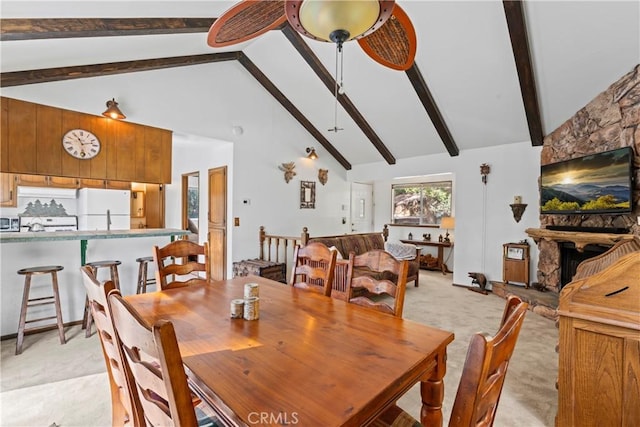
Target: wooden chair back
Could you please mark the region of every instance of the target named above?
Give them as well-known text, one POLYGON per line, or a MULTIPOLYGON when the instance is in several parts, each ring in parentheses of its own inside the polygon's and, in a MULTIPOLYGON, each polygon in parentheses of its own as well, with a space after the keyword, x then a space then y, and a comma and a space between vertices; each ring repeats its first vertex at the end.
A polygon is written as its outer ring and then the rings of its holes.
POLYGON ((509 362, 514 350, 517 339, 527 311, 528 304, 515 296, 510 296, 507 300, 499 330, 493 337, 482 333, 475 334, 471 340, 451 414, 449 422, 449 427, 492 426, 494 420, 509 362))
POLYGON ((372 250, 360 255, 356 255, 354 259, 354 266, 355 270, 351 281, 349 302, 375 309, 398 317, 402 317, 408 270, 408 260, 396 260, 392 255, 383 250, 372 250), (364 294, 354 298, 353 293, 355 289, 365 289, 364 294), (388 304, 388 298, 380 298, 385 296, 393 298, 393 305, 388 304), (358 273, 357 268, 368 270, 367 274, 358 273))
POLYGON ((143 425, 141 414, 136 411, 137 405, 133 402, 137 399, 137 395, 132 394, 130 378, 128 378, 124 363, 123 355, 120 350, 113 327, 111 313, 107 301, 107 296, 109 292, 119 293, 112 280, 107 281, 101 284, 96 278, 91 267, 86 265, 81 267, 83 283, 86 290, 90 308, 100 341, 109 379, 112 407, 112 425, 128 425, 139 426, 143 425))
POLYGON ((138 398, 139 412, 143 414, 145 425, 166 426, 197 426, 197 421, 191 395, 172 323, 162 319, 152 326, 148 325, 128 303, 117 293, 110 293, 108 299, 112 314, 113 322, 127 367, 131 375, 138 398))
POLYGON ((191 284, 207 282, 210 280, 210 274, 209 251, 208 242, 205 242, 201 245, 192 241, 180 239, 172 242, 161 248, 157 246, 153 246, 153 256, 156 267, 156 282, 162 290, 191 285, 191 284), (204 271, 204 278, 197 274, 204 271))
POLYGON ((342 300, 348 301, 350 297, 350 289, 352 280, 355 254, 351 252, 348 259, 337 259, 336 262, 332 284, 331 297, 342 300))
POLYGON ((292 273, 290 277, 290 285, 296 287, 321 293, 327 296, 331 295, 334 272, 336 263, 337 251, 331 250, 325 245, 321 243, 310 243, 305 246, 296 245, 294 252, 293 265, 292 273))

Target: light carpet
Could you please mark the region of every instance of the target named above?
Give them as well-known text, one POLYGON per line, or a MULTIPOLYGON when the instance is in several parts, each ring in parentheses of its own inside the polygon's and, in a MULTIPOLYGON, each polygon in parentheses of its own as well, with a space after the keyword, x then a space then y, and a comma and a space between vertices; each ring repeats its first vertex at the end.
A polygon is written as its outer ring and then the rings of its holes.
MULTIPOLYGON (((60 346, 56 330, 25 337, 22 355, 15 356, 15 339, 1 341, 0 376, 0 426, 8 426, 79 426, 111 426, 110 396, 107 377, 98 338, 95 334, 87 340, 79 326, 66 328, 67 344, 60 346)), ((505 300, 492 294, 485 296, 451 284, 452 274, 443 275, 439 272, 421 271, 420 288, 414 288, 411 283, 407 289, 404 311, 405 318, 454 332, 455 340, 448 348, 447 372, 445 378, 445 396, 443 406, 444 424, 447 424, 470 338, 473 333, 481 331, 494 334, 498 327, 504 306, 505 300)), ((555 350, 559 334, 554 322, 528 311, 507 375, 494 426, 521 427, 553 426, 557 407, 557 392, 555 387, 558 365, 558 357, 555 350)), ((420 392, 416 385, 397 403, 417 419, 420 413, 420 392)))

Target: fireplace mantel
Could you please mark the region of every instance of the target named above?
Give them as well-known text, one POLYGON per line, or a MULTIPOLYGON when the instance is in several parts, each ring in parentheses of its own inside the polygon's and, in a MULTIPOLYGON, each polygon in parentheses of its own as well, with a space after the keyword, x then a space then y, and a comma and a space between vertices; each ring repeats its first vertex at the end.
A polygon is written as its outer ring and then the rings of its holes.
POLYGON ((604 233, 586 232, 564 231, 552 230, 536 228, 528 228, 524 231, 536 241, 543 239, 559 242, 570 242, 574 243, 577 250, 582 252, 587 244, 600 244, 613 246, 616 242, 624 240, 632 240, 635 234, 620 234, 604 233))

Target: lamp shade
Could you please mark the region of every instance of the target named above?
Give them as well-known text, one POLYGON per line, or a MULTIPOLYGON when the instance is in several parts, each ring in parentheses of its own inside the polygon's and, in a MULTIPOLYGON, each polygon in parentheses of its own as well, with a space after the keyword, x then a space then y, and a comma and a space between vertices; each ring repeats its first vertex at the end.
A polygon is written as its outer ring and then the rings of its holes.
POLYGON ((455 228, 455 221, 454 217, 442 217, 440 225, 440 228, 447 229, 451 229, 455 228))
POLYGON ((102 113, 103 116, 115 119, 121 120, 126 118, 126 117, 119 108, 118 103, 114 100, 116 99, 113 99, 106 102, 107 109, 102 113))
POLYGON ((317 152, 316 154, 315 148, 311 147, 307 147, 306 150, 307 154, 308 152, 307 158, 314 160, 316 160, 318 157, 317 152))
POLYGON ((342 1, 312 0, 306 0, 301 4, 299 14, 300 22, 306 31, 318 38, 327 41, 333 41, 331 38, 331 33, 336 30, 344 30, 349 34, 348 39, 352 39, 361 35, 371 28, 376 22, 380 14, 380 5, 378 0, 342 1))

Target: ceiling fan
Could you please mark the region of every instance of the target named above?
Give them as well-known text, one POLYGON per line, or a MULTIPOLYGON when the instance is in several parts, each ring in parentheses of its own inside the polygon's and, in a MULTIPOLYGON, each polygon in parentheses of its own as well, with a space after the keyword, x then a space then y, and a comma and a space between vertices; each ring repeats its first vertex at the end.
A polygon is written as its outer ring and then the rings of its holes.
POLYGON ((404 10, 392 0, 243 0, 230 8, 217 19, 209 30, 207 42, 211 47, 223 47, 247 41, 278 27, 288 21, 293 29, 305 36, 316 40, 335 43, 340 52, 344 42, 355 39, 367 55, 377 62, 387 67, 398 70, 407 70, 413 65, 416 49, 416 36, 414 27, 404 10))

